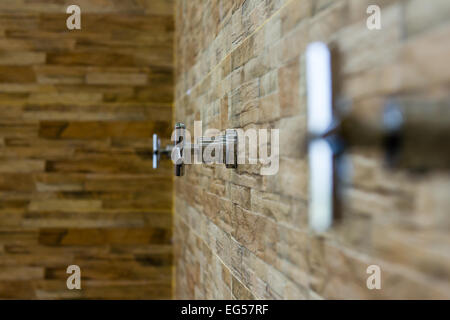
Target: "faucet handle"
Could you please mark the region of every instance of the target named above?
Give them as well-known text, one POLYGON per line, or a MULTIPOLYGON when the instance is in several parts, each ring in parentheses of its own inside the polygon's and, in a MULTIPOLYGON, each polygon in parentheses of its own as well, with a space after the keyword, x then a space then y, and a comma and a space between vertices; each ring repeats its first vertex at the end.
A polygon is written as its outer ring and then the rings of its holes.
POLYGON ((159 140, 157 133, 153 134, 153 157, 152 159, 153 169, 157 169, 159 164, 160 158, 160 138, 159 140))

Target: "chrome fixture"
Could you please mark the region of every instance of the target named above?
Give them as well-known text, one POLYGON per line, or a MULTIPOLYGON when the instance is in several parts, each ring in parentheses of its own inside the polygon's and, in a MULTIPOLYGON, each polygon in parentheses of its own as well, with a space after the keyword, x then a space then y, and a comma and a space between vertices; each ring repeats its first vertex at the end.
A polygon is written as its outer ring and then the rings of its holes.
POLYGON ((157 134, 153 134, 153 156, 152 161, 153 165, 153 169, 157 169, 160 161, 161 155, 164 155, 169 157, 172 152, 173 147, 172 145, 168 145, 163 149, 161 149, 161 142, 157 134))
POLYGON ((232 129, 225 130, 225 134, 214 137, 202 137, 198 138, 196 143, 193 144, 186 140, 186 126, 182 123, 176 123, 173 137, 174 145, 168 145, 165 149, 161 149, 160 144, 160 140, 156 134, 153 135, 153 167, 157 169, 161 154, 170 155, 174 164, 174 170, 175 176, 183 176, 185 171, 185 165, 191 164, 193 159, 201 159, 202 163, 211 163, 208 159, 204 159, 203 155, 207 149, 212 150, 219 150, 218 159, 217 163, 225 164, 228 169, 237 168, 238 144, 238 138, 236 130, 232 129))
POLYGON ((307 140, 309 164, 309 188, 310 192, 309 213, 309 224, 311 229, 317 232, 323 232, 330 228, 339 209, 342 182, 348 180, 345 168, 345 153, 355 147, 376 147, 384 150, 387 165, 392 168, 407 169, 415 172, 433 169, 450 169, 450 148, 446 145, 450 139, 450 107, 447 101, 432 101, 415 97, 388 97, 376 117, 364 117, 351 110, 351 103, 337 103, 333 98, 332 64, 331 53, 327 45, 323 43, 311 43, 306 50, 307 108, 307 123, 308 129, 307 140))

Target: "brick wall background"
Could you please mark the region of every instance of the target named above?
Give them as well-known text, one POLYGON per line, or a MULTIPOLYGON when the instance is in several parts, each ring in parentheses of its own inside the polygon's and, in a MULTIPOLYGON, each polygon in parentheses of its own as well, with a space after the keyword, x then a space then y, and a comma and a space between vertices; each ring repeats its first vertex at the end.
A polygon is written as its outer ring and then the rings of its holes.
POLYGON ((153 132, 170 138, 173 94, 173 2, 164 0, 38 0, 1 0, 0 5, 0 298, 92 298, 153 299, 171 297, 172 267, 172 166, 167 160, 158 171, 153 171, 151 160, 151 137, 153 132), (68 31, 66 25, 66 7, 77 3, 81 8, 82 31, 68 31), (68 290, 66 286, 66 269, 71 263, 81 266, 82 290, 68 290))
POLYGON ((368 114, 382 104, 385 97, 401 95, 429 97, 449 101, 450 3, 446 0, 423 1, 419 0, 177 0, 176 5, 176 120, 184 122, 192 130, 194 120, 202 120, 205 128, 280 128, 280 170, 276 176, 261 176, 257 166, 243 165, 236 170, 229 170, 221 166, 187 166, 185 177, 176 179, 175 215, 176 258, 176 298, 290 299, 351 298, 450 298, 450 196, 450 181, 448 173, 440 172, 418 175, 384 169, 381 156, 374 150, 356 150, 352 155, 354 177, 346 192, 347 198, 343 215, 336 225, 323 236, 314 235, 307 229, 308 179, 306 155, 301 147, 305 136, 306 93, 304 53, 307 43, 318 40, 325 41, 338 49, 340 56, 340 95, 352 100, 357 110, 368 114), (369 31, 366 27, 366 9, 371 3, 382 7, 382 31, 369 31), (380 265, 382 272, 382 290, 368 290, 366 268, 372 264, 380 265))

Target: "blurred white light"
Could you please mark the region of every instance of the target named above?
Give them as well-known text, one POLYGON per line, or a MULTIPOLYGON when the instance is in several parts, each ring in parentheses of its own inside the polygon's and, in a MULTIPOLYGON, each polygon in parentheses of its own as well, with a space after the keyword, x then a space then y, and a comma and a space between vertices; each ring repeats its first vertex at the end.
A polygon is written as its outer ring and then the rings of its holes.
POLYGON ((324 140, 318 140, 316 141, 312 141, 309 145, 309 188, 310 192, 309 213, 309 225, 311 229, 317 232, 324 232, 332 225, 333 199, 333 153, 328 143, 324 140))
POLYGON ((158 154, 154 152, 158 150, 158 139, 157 134, 153 134, 153 169, 157 169, 158 161, 158 154))
POLYGON ((308 110, 307 114, 308 130, 310 133, 317 134, 323 133, 332 123, 332 89, 331 66, 331 57, 329 49, 325 43, 316 42, 308 45, 306 52, 306 67, 307 89, 307 96, 308 110))
MULTIPOLYGON (((332 103, 331 55, 328 46, 323 43, 317 42, 309 45, 306 51, 307 105, 307 117, 308 133, 312 136, 322 135, 330 126, 333 120, 332 103)), ((317 232, 324 232, 332 225, 333 211, 333 153, 329 144, 323 139, 313 140, 309 143, 309 188, 310 192, 309 213, 309 225, 311 229, 317 232)))

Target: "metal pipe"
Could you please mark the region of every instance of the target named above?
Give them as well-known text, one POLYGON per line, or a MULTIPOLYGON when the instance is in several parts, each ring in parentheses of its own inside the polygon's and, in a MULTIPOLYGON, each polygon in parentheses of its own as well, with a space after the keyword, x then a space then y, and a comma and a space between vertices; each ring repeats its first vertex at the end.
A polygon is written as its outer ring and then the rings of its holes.
POLYGON ((376 117, 366 118, 351 113, 343 117, 331 133, 335 134, 343 142, 345 149, 351 149, 356 147, 381 148, 385 153, 387 163, 390 167, 409 170, 450 169, 450 148, 447 143, 450 139, 450 106, 442 101, 414 101, 407 99, 388 100, 385 107, 376 117))
POLYGON ((330 228, 335 217, 339 215, 341 182, 346 180, 342 175, 346 173, 339 169, 344 161, 343 153, 354 148, 379 148, 385 152, 388 165, 395 168, 424 171, 434 169, 450 170, 450 149, 447 144, 450 139, 450 104, 447 98, 440 101, 432 101, 415 97, 409 98, 390 98, 377 114, 371 110, 370 116, 363 112, 364 116, 358 115, 362 108, 355 106, 348 112, 332 109, 339 106, 333 99, 331 52, 325 43, 313 43, 308 46, 306 53, 306 70, 308 101, 307 106, 308 112, 307 116, 308 130, 307 139, 309 162, 309 190, 310 194, 309 205, 309 227, 318 232, 323 232, 330 228))
POLYGON ((237 168, 237 154, 238 150, 237 146, 238 138, 236 130, 232 129, 227 129, 225 134, 215 137, 200 137, 195 144, 188 143, 185 139, 185 125, 182 123, 177 123, 175 127, 175 145, 172 151, 172 156, 175 166, 175 175, 180 176, 184 175, 184 166, 187 164, 186 159, 191 159, 192 161, 194 155, 197 154, 197 159, 202 159, 202 163, 221 163, 225 164, 227 168, 237 168), (210 151, 211 159, 205 159, 205 154, 210 154, 205 150, 210 151), (219 150, 219 154, 214 153, 219 150))

